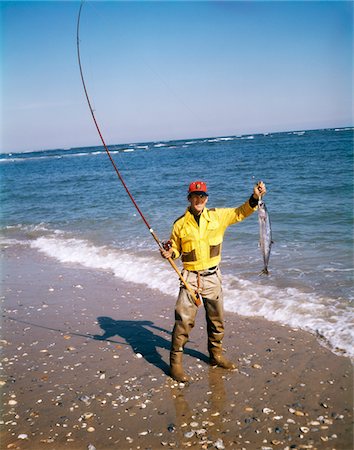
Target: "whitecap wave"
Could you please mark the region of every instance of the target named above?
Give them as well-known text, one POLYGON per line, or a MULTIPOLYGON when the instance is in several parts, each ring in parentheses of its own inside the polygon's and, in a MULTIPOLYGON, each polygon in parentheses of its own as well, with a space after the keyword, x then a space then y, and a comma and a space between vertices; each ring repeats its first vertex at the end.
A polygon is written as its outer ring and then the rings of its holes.
MULTIPOLYGON (((10 158, 1 158, 0 163, 4 163, 15 162, 15 163, 22 162, 34 161, 38 160, 59 159, 65 158, 88 157, 97 156, 105 154, 107 152, 104 150, 97 151, 93 151, 83 152, 55 155, 30 156, 21 156, 10 158)), ((127 148, 128 149, 110 150, 110 154, 116 154, 122 152, 133 152, 135 149, 127 148)))
POLYGON ((5 159, 0 159, 0 163, 9 163, 14 162, 17 160, 14 158, 7 158, 5 159))
POLYGON ((296 328, 300 328, 315 334, 321 338, 322 342, 335 352, 344 353, 354 359, 354 352, 353 345, 354 339, 354 329, 353 325, 354 317, 353 311, 349 305, 345 306, 336 299, 320 296, 315 293, 306 293, 294 288, 286 288, 280 289, 275 286, 266 286, 245 280, 241 280, 233 276, 224 276, 225 309, 246 316, 256 316, 263 317, 270 321, 278 322, 296 328))
POLYGON ((48 255, 55 258, 64 263, 70 263, 79 264, 88 268, 99 269, 109 271, 124 281, 147 285, 153 289, 157 289, 166 294, 176 294, 176 284, 175 279, 171 279, 170 275, 170 271, 163 260, 155 259, 153 257, 137 256, 118 249, 114 249, 104 246, 97 246, 83 239, 71 238, 60 236, 42 236, 31 242, 30 246, 48 255))
MULTIPOLYGON (((336 299, 322 297, 314 293, 306 293, 294 288, 283 288, 252 282, 227 274, 224 278, 225 310, 246 316, 256 316, 305 330, 316 334, 321 337, 323 342, 335 352, 342 353, 354 358, 354 352, 352 344, 354 340, 353 313, 349 306, 345 306, 336 299)), ((133 254, 126 251, 105 246, 98 246, 84 239, 69 238, 58 230, 55 234, 39 237, 31 242, 30 246, 64 263, 78 264, 90 268, 109 271, 122 280, 132 283, 145 285, 152 289, 156 289, 167 295, 176 296, 178 288, 178 281, 171 273, 171 269, 167 263, 156 256, 148 256, 133 254)))
POLYGON ((230 141, 236 139, 233 137, 219 137, 217 138, 211 138, 206 140, 205 142, 214 143, 225 141, 230 141))

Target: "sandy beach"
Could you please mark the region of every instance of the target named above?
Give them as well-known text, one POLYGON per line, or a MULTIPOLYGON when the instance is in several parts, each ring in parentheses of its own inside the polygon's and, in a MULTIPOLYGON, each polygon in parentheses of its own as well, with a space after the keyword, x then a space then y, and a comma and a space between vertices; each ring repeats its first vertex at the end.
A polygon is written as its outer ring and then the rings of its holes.
POLYGON ((226 314, 226 336, 224 345, 230 358, 238 362, 238 370, 231 372, 208 367, 204 313, 201 309, 184 358, 185 369, 193 379, 189 385, 178 385, 168 375, 168 360, 175 299, 150 289, 124 283, 110 274, 60 263, 24 246, 12 246, 2 250, 2 312, 1 335, 2 356, 1 387, 2 396, 1 449, 69 449, 78 450, 187 448, 214 449, 324 449, 351 450, 353 443, 352 421, 353 383, 352 364, 348 358, 334 354, 319 343, 314 335, 263 320, 226 314))

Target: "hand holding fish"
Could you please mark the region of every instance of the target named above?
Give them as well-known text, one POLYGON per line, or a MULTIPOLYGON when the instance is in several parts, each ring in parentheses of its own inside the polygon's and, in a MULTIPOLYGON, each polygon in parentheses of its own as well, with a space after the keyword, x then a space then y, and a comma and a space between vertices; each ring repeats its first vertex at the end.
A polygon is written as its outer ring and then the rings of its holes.
POLYGON ((266 188, 265 184, 263 181, 259 181, 254 187, 253 193, 253 197, 257 199, 259 199, 265 195, 267 191, 266 188))

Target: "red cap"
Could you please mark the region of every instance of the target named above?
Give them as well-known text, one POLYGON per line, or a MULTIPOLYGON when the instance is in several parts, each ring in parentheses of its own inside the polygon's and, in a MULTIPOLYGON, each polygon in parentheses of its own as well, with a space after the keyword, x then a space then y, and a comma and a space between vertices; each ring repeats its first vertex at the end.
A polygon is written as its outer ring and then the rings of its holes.
POLYGON ((201 194, 208 196, 207 190, 207 186, 205 182, 201 181, 193 181, 189 186, 188 193, 190 194, 194 193, 201 194))

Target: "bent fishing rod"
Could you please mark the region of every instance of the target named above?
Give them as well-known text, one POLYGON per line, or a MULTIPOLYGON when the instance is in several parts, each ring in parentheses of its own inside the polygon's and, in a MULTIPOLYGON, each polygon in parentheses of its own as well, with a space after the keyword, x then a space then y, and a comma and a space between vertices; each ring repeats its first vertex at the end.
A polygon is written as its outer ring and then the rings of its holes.
MULTIPOLYGON (((142 212, 128 188, 109 151, 102 134, 94 113, 88 93, 83 73, 80 51, 80 22, 83 2, 81 2, 78 15, 77 26, 77 54, 80 73, 82 84, 89 109, 94 123, 104 148, 117 175, 124 188, 133 204, 150 233, 160 249, 165 248, 159 239, 142 212)), ((192 290, 185 280, 172 258, 167 258, 170 264, 177 274, 180 280, 183 284, 197 306, 200 306, 202 302, 199 293, 192 290)))

